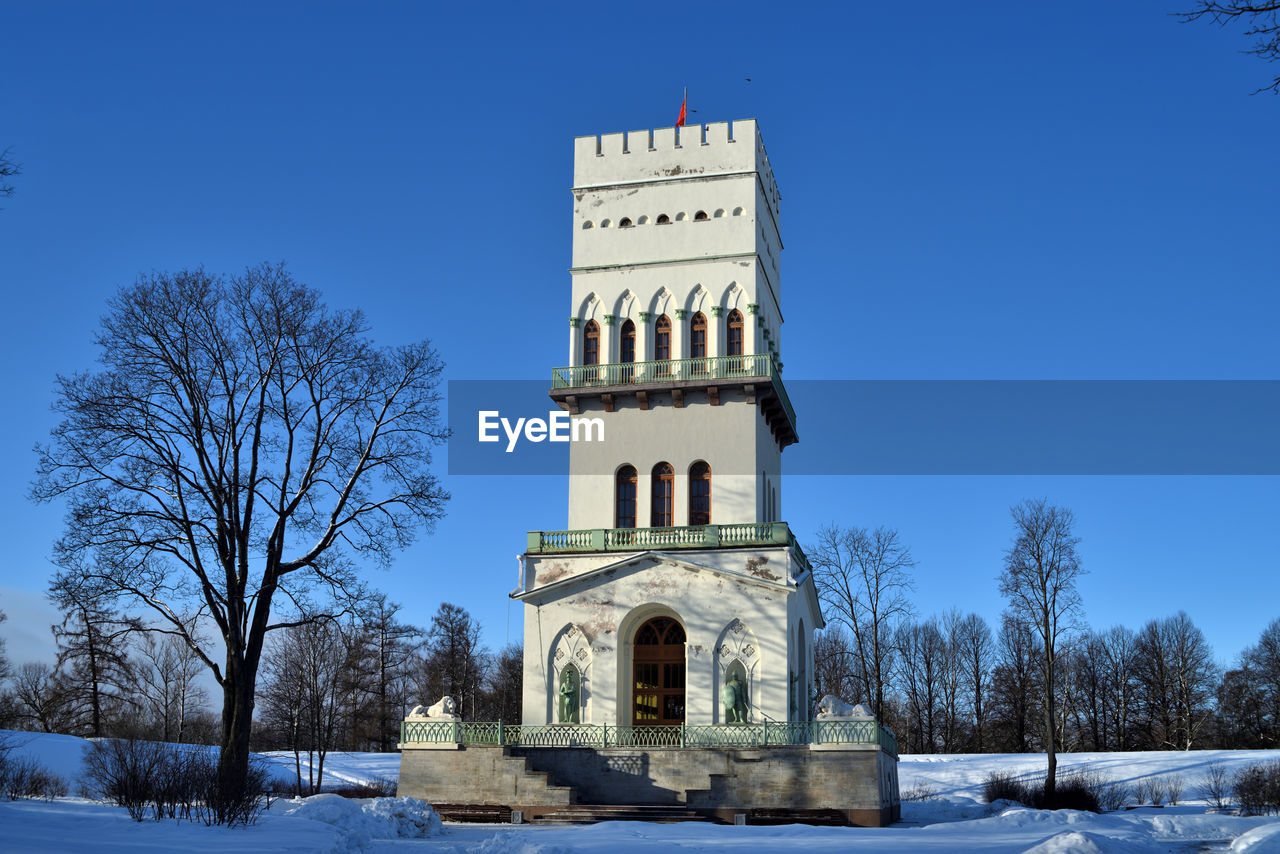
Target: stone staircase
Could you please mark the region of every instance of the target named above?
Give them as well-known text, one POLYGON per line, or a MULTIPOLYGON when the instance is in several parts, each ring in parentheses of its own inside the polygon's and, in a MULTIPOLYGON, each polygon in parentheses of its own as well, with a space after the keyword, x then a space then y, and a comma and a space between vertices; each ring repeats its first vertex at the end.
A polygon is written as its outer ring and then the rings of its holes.
POLYGON ((529 823, 536 824, 589 824, 607 821, 644 821, 664 823, 685 822, 691 821, 698 822, 709 820, 680 805, 572 805, 540 816, 529 823))
POLYGON ((558 785, 550 772, 539 770, 533 767, 528 757, 511 755, 508 749, 504 748, 501 763, 516 773, 523 785, 534 788, 544 793, 543 797, 551 799, 554 804, 572 805, 578 802, 577 790, 572 786, 558 785))

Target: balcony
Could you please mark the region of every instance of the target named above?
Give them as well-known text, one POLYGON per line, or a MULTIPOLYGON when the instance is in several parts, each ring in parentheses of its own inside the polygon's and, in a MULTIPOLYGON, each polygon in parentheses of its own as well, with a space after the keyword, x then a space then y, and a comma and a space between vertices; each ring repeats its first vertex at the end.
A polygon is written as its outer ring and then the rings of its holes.
POLYGON ((526 554, 553 554, 599 552, 633 552, 655 550, 701 549, 782 546, 788 547, 800 570, 795 573, 798 577, 812 567, 786 522, 767 522, 715 525, 644 528, 585 529, 560 531, 528 531, 526 554))
POLYGON ((781 447, 798 441, 796 414, 783 385, 780 369, 769 353, 751 355, 570 366, 553 369, 551 396, 561 407, 577 414, 579 400, 585 397, 599 397, 605 400, 606 411, 611 411, 616 396, 634 395, 640 400, 642 409, 648 408, 648 394, 655 392, 671 392, 675 406, 683 406, 683 392, 706 390, 713 404, 718 404, 720 389, 742 389, 751 403, 759 403, 781 447))

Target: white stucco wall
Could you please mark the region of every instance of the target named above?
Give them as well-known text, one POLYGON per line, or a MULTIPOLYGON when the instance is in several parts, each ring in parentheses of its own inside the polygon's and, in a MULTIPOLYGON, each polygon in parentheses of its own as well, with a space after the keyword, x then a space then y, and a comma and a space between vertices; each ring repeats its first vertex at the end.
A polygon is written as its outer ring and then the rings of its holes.
POLYGON ((786 549, 734 549, 634 555, 604 554, 525 557, 525 646, 523 723, 531 725, 555 722, 555 702, 561 667, 573 662, 582 674, 582 723, 631 724, 631 646, 635 631, 649 618, 661 615, 677 618, 686 631, 686 724, 723 723, 719 693, 726 669, 734 659, 741 660, 747 673, 752 720, 788 720, 788 677, 799 654, 795 648, 799 621, 803 618, 810 648, 813 627, 821 620, 812 611, 811 581, 790 575, 796 569, 786 549))
POLYGON ((687 392, 683 409, 672 406, 670 395, 650 394, 649 410, 641 410, 634 397, 619 398, 614 413, 605 412, 600 400, 583 400, 582 415, 604 420, 605 442, 573 442, 570 447, 570 475, 568 529, 615 527, 614 484, 616 471, 626 463, 637 468, 638 527, 650 526, 652 468, 659 462, 671 463, 675 473, 674 525, 688 525, 688 471, 693 462, 704 461, 711 467, 712 523, 721 524, 763 521, 759 485, 762 471, 775 481, 779 480, 781 453, 756 405, 746 403, 740 391, 725 391, 718 406, 711 405, 705 392, 687 392))

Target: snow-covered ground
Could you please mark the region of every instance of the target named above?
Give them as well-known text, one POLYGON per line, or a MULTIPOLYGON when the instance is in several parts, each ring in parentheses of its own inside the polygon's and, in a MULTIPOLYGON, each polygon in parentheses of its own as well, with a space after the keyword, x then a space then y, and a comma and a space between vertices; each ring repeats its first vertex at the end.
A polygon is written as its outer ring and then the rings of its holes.
MULTIPOLYGON (((279 801, 253 828, 209 828, 188 822, 132 822, 122 809, 73 797, 53 801, 0 802, 0 850, 9 854, 94 854, 98 852, 163 852, 247 854, 289 852, 367 852, 371 854, 639 854, 660 846, 668 854, 759 854, 821 851, 890 854, 990 852, 994 854, 1154 854, 1161 852, 1229 852, 1236 854, 1280 854, 1280 817, 1241 817, 1209 810, 1200 790, 1206 768, 1215 761, 1231 768, 1280 758, 1278 751, 1173 752, 1070 754, 1060 756, 1060 772, 1083 766, 1131 786, 1146 777, 1181 776, 1184 790, 1178 806, 1149 807, 1099 815, 1069 811, 1044 812, 1013 806, 993 809, 981 801, 982 781, 995 769, 1032 778, 1043 772, 1043 758, 1032 755, 903 756, 900 768, 902 790, 929 793, 928 799, 903 804, 903 824, 888 828, 738 827, 697 824, 606 823, 584 827, 445 825, 441 833, 431 818, 405 798, 350 803, 329 794, 301 802, 279 801)), ((20 753, 33 756, 72 783, 78 778, 83 740, 66 736, 15 733, 20 753)), ((326 761, 326 780, 362 783, 397 776, 397 754, 331 754, 326 761)), ((284 777, 293 774, 293 754, 267 754, 284 777)))

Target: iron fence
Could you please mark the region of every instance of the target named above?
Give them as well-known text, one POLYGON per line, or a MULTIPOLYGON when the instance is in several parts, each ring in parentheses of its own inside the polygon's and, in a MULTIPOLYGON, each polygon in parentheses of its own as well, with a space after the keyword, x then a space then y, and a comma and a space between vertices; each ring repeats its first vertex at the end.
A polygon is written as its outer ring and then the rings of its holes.
POLYGON ((500 722, 440 722, 407 720, 402 723, 401 742, 405 744, 428 743, 472 746, 674 748, 760 748, 826 744, 831 745, 854 744, 876 745, 897 757, 898 749, 894 733, 873 720, 785 722, 766 722, 731 725, 621 725, 559 724, 533 726, 507 725, 500 722))

